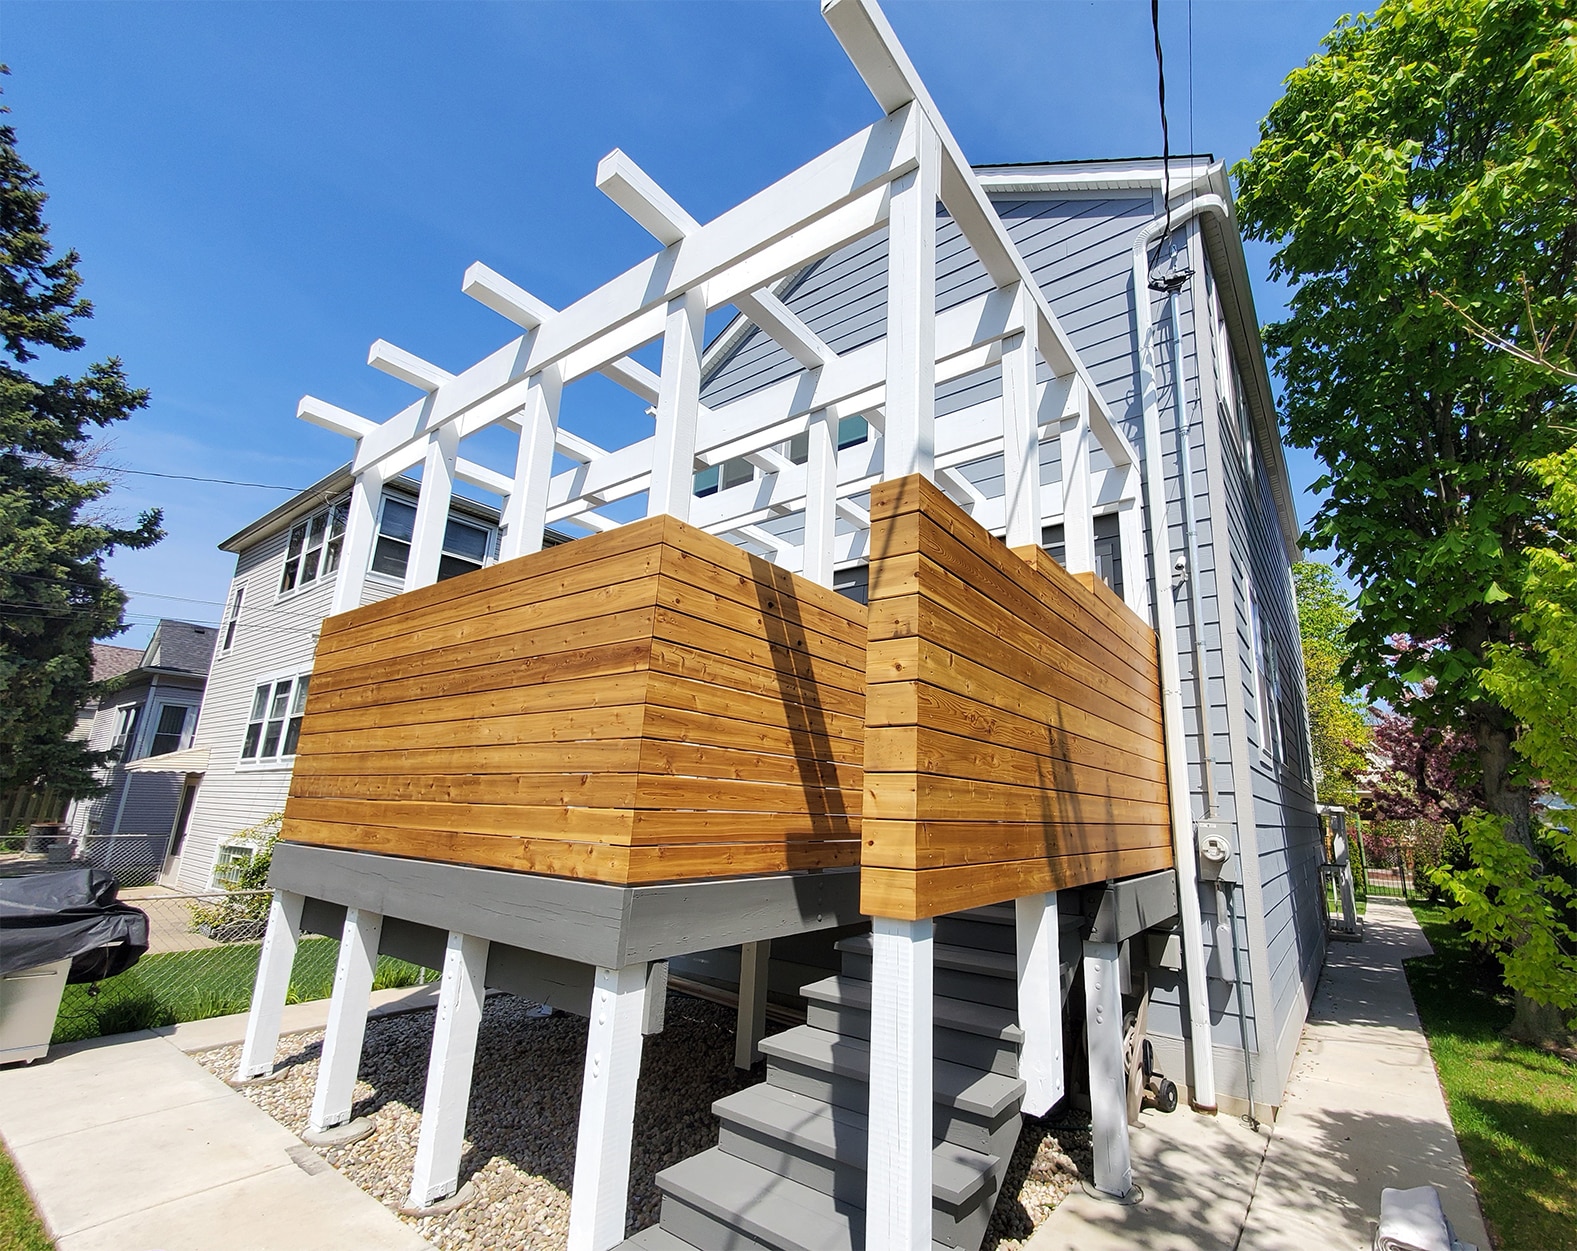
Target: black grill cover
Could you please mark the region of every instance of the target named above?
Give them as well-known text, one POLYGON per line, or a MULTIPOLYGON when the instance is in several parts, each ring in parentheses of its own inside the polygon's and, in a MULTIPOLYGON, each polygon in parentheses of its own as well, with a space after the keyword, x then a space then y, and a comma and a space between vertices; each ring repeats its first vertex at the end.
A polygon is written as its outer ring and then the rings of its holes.
POLYGON ((73 962, 68 979, 69 983, 96 982, 131 968, 148 948, 149 926, 145 912, 117 900, 118 885, 112 873, 97 867, 0 879, 0 975, 70 958, 73 962))

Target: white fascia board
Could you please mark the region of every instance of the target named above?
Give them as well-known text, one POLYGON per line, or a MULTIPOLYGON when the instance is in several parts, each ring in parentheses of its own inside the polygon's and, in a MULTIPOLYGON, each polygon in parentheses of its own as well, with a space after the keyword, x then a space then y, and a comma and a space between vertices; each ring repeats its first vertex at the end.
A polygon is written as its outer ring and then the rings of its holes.
MULTIPOLYGON (((813 258, 823 242, 816 230, 836 235, 838 226, 848 227, 836 212, 910 171, 916 163, 915 126, 908 112, 900 112, 851 137, 675 244, 629 270, 547 320, 537 330, 499 349, 440 388, 426 429, 447 423, 528 374, 558 363, 603 338, 607 343, 601 358, 583 362, 587 373, 659 334, 661 311, 672 297, 707 283, 709 307, 727 303, 739 292, 764 288, 775 278, 813 258), (657 312, 659 324, 627 344, 615 332, 648 313, 657 312), (724 280, 715 291, 712 282, 730 274, 737 287, 724 280)), ((366 438, 357 467, 380 463, 422 433, 417 414, 408 408, 366 438)), ((564 381, 580 375, 566 365, 564 381)), ((878 194, 878 214, 886 198, 878 194)))
POLYGON ((598 163, 595 186, 666 248, 699 230, 699 223, 626 154, 616 148, 598 163))
POLYGON ((453 381, 455 376, 439 367, 380 338, 370 346, 367 361, 369 365, 418 389, 430 393, 453 381))

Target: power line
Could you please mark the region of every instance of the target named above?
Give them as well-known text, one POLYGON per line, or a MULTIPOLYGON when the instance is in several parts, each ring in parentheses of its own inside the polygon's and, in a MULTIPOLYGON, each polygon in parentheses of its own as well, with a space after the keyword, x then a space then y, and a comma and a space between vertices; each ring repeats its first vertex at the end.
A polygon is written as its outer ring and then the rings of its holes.
POLYGON ((1163 196, 1165 215, 1165 225, 1162 235, 1163 241, 1169 237, 1171 217, 1169 163, 1170 158, 1168 124, 1166 111, 1164 66, 1159 14, 1159 0, 1151 0, 1151 12, 1154 47, 1158 78, 1158 95, 1162 136, 1163 172, 1163 196))
POLYGON ((298 494, 306 488, 276 484, 267 484, 194 475, 190 475, 122 468, 105 470, 109 473, 122 473, 166 479, 190 481, 250 488, 284 491, 298 494))

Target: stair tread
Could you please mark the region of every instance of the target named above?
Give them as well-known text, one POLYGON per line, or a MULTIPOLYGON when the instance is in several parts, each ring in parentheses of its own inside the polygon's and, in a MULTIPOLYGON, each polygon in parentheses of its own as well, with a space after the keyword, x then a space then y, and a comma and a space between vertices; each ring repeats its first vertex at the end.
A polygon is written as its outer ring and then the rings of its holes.
MULTIPOLYGON (((828 1105, 823 1100, 760 1083, 713 1102, 713 1112, 726 1123, 747 1126, 776 1139, 806 1148, 825 1158, 863 1173, 866 1167, 867 1117, 855 1110, 828 1105)), ((933 1148, 933 1195, 955 1208, 964 1205, 988 1180, 999 1159, 944 1140, 933 1148)))
MULTIPOLYGON (((934 996, 933 1022, 941 1026, 995 1038, 1015 1044, 1022 1044, 1023 1034, 1015 1019, 1016 1014, 1005 1008, 942 996, 934 996)), ((818 1002, 869 1011, 871 1003, 870 983, 842 975, 835 975, 801 987, 801 995, 818 1002)))
MULTIPOLYGON (((870 1052, 864 1040, 844 1037, 806 1025, 799 1026, 761 1040, 760 1049, 770 1057, 800 1062, 815 1069, 868 1081, 870 1052)), ((936 1102, 991 1120, 1022 1097, 1025 1086, 1023 1080, 942 1060, 933 1061, 933 1085, 936 1102)))
MULTIPOLYGON (((863 1243, 864 1212, 849 1204, 714 1148, 660 1171, 656 1179, 662 1192, 766 1244, 792 1251, 823 1251, 827 1248, 850 1247, 863 1243)), ((933 1242, 934 1251, 950 1251, 941 1244, 933 1242)))
MULTIPOLYGON (((1017 978, 1017 960, 1012 954, 942 943, 933 943, 933 962, 936 967, 1013 980, 1017 978)), ((873 947, 872 938, 868 933, 841 940, 836 944, 837 951, 870 957, 873 947)))
POLYGON ((697 1251, 692 1244, 666 1230, 660 1224, 648 1227, 617 1246, 613 1251, 697 1251))

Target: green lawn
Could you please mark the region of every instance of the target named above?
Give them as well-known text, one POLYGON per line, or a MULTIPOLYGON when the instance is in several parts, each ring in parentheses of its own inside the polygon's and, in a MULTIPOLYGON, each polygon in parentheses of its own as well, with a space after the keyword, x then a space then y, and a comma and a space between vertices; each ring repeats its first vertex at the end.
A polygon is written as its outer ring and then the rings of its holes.
POLYGON ((1496 962, 1471 944, 1448 922, 1446 907, 1415 902, 1411 905, 1436 953, 1407 963, 1407 974, 1466 1162, 1473 1176, 1496 1245, 1506 1251, 1577 1251, 1577 1067, 1554 1055, 1507 1040, 1500 1032, 1512 1017, 1510 999, 1500 987, 1496 962))
POLYGON ((34 1210, 31 1200, 8 1154, 0 1148, 0 1251, 53 1251, 54 1245, 34 1210))
MULTIPOLYGON (((255 977, 261 945, 253 942, 145 956, 127 972, 93 985, 66 986, 52 1041, 59 1043, 247 1011, 255 977)), ((289 1002, 301 1002, 329 997, 332 987, 339 940, 314 937, 301 940, 292 974, 289 1002)), ((418 984, 424 975, 415 965, 380 956, 375 984, 377 989, 418 984)))

